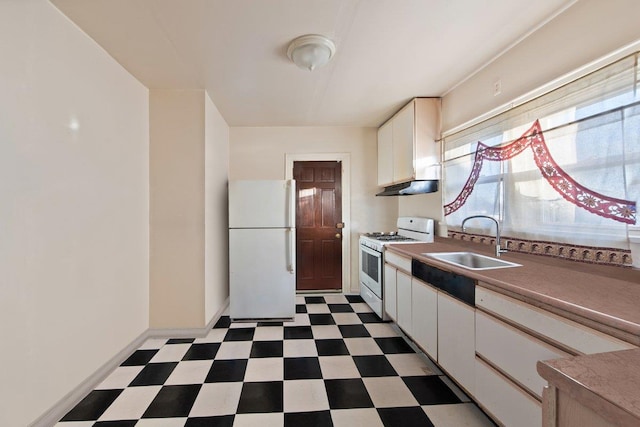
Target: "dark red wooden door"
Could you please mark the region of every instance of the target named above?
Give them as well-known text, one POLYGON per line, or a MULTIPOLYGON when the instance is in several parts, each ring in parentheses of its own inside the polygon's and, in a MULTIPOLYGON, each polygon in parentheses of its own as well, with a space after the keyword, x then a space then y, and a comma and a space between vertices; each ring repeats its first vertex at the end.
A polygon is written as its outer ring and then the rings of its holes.
POLYGON ((294 162, 293 176, 296 181, 297 194, 296 199, 296 257, 297 269, 296 290, 342 290, 342 224, 341 201, 341 162, 329 161, 305 161, 303 162, 294 162))

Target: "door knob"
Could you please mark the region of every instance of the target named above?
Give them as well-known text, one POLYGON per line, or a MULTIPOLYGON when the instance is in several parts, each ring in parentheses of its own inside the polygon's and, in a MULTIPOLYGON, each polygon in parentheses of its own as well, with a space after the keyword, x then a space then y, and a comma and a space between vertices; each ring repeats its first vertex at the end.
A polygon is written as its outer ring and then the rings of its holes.
POLYGON ((341 239, 341 234, 340 233, 336 233, 335 236, 335 237, 339 239, 340 237, 341 239))

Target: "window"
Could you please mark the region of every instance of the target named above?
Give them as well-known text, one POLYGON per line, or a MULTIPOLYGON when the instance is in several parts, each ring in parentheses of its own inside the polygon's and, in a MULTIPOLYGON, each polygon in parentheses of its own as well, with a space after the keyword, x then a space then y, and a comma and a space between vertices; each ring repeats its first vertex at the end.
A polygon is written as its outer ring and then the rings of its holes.
MULTIPOLYGON (((627 225, 636 224, 636 204, 640 198, 640 107, 638 54, 634 54, 533 100, 444 138, 444 190, 446 222, 451 229, 459 228, 465 217, 481 214, 492 216, 500 222, 503 234, 515 238, 614 248, 629 249, 627 225)), ((488 228, 474 230, 478 232, 488 232, 488 228)), ((484 221, 477 226, 491 226, 484 221)))

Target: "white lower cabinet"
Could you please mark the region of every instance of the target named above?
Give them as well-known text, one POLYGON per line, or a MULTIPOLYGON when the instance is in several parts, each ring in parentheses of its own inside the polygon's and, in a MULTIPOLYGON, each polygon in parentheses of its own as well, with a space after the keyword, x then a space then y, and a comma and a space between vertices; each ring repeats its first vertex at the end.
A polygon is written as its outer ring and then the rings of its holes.
POLYGON ((438 353, 438 304, 437 291, 434 287, 415 278, 412 278, 412 319, 413 339, 432 359, 437 361, 438 353))
POLYGON ((383 293, 384 297, 384 310, 391 319, 395 321, 397 320, 397 296, 396 273, 396 268, 385 263, 384 268, 384 281, 383 279, 384 287, 383 293))
POLYGON ((397 299, 397 323, 408 336, 413 336, 412 321, 412 294, 411 283, 412 277, 402 271, 398 270, 396 273, 397 299))
POLYGON ((477 401, 492 415, 506 427, 540 427, 542 423, 542 415, 541 404, 535 399, 486 363, 477 357, 475 363, 475 377, 476 387, 474 395, 477 401))
POLYGON ((438 364, 443 368, 461 385, 471 394, 475 395, 475 309, 464 303, 442 292, 438 292, 437 314, 438 334, 438 364))

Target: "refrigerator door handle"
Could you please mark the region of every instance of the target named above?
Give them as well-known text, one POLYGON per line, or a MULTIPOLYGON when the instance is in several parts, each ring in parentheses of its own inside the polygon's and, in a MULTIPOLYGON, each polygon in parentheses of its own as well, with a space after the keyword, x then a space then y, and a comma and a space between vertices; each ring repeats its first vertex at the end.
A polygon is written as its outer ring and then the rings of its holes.
POLYGON ((287 227, 295 227, 296 195, 296 191, 295 180, 289 180, 287 183, 287 220, 287 227))
POLYGON ((287 254, 287 269, 291 274, 295 274, 295 261, 294 257, 295 239, 295 228, 287 228, 288 237, 287 254))

